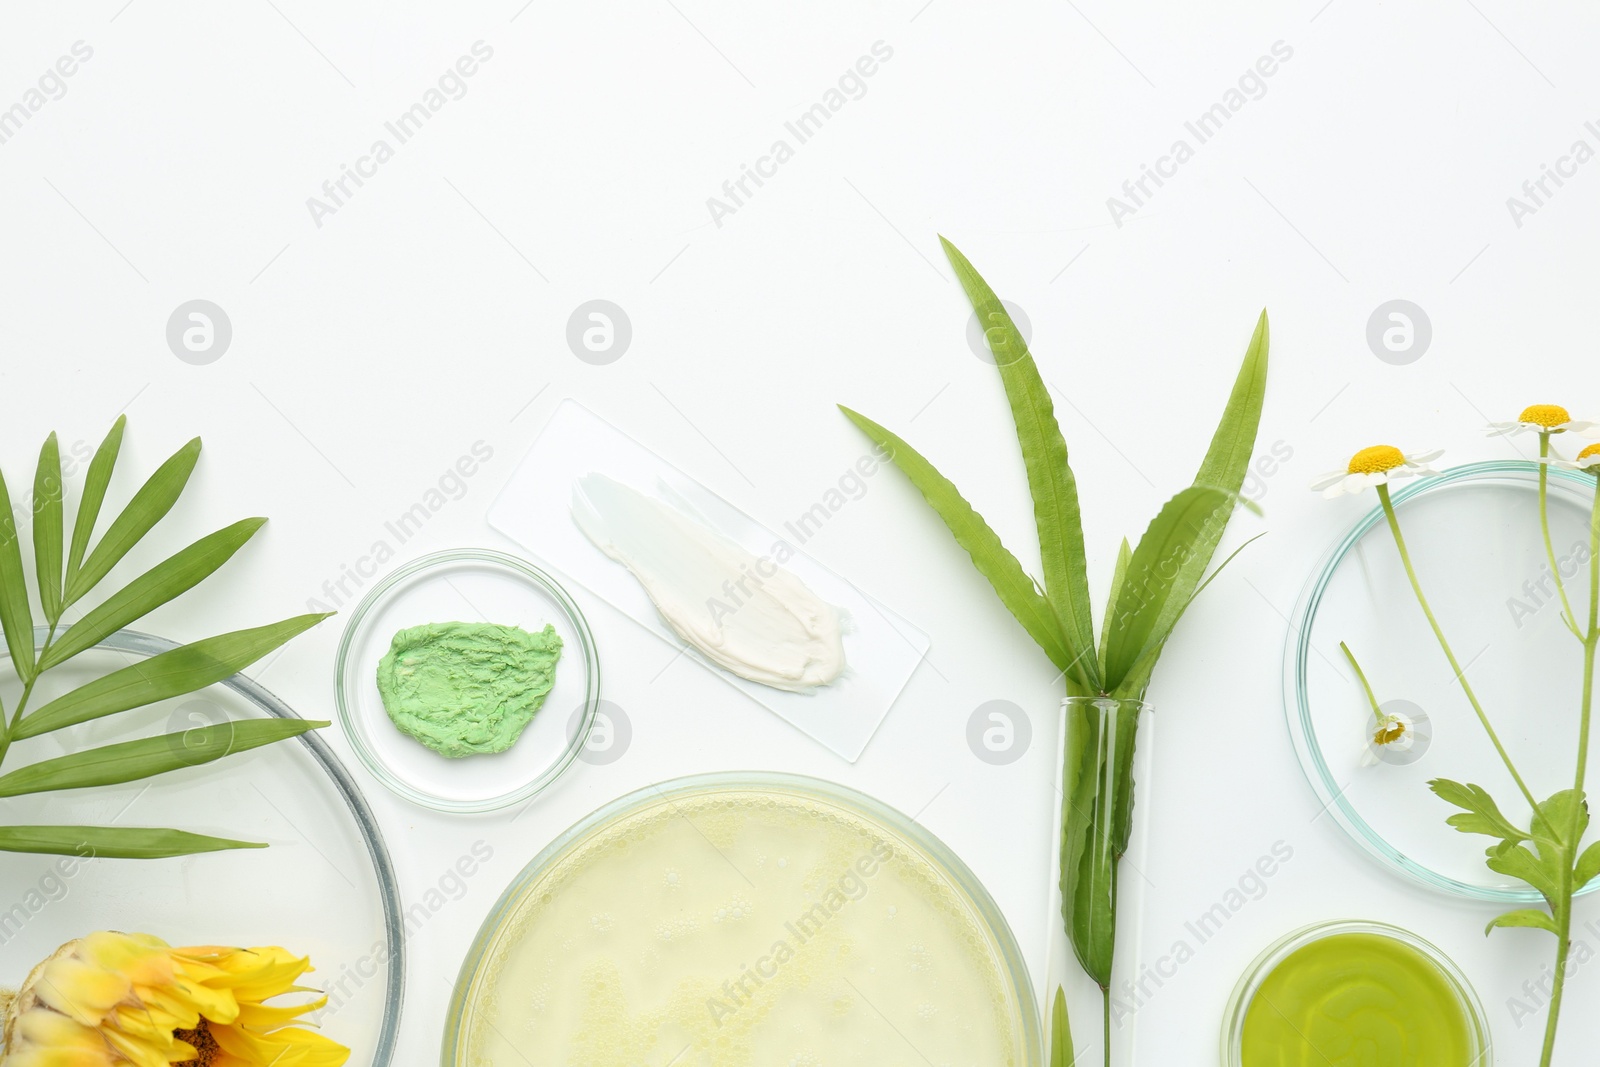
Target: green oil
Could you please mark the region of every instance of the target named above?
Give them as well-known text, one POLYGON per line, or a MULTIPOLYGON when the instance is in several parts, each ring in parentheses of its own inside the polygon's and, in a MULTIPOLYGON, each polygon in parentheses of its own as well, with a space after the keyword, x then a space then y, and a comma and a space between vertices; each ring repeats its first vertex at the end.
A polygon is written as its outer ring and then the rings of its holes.
POLYGON ((1295 950, 1274 968, 1250 1001, 1243 1030, 1242 1067, 1470 1067, 1477 1055, 1473 1024, 1452 981, 1427 957, 1406 943, 1380 934, 1350 932, 1327 936, 1295 950))

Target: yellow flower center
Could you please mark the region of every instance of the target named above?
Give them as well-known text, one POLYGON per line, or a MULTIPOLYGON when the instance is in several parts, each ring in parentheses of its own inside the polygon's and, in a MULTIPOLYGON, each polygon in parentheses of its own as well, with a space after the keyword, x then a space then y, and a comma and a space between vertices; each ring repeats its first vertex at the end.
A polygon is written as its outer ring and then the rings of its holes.
POLYGON ((1570 421, 1570 413, 1563 407, 1556 405, 1541 404, 1527 407, 1518 418, 1520 422, 1538 426, 1547 432, 1570 421))
POLYGON ((1600 456, 1600 444, 1592 444, 1579 451, 1577 458, 1579 461, 1595 456, 1600 456))
POLYGON ((1398 448, 1388 445, 1378 445, 1362 449, 1350 459, 1347 470, 1351 474, 1369 474, 1380 473, 1400 467, 1405 464, 1405 457, 1398 448))
POLYGON ((1406 725, 1403 721, 1392 717, 1384 720, 1375 730, 1373 738, 1374 743, 1378 745, 1388 745, 1398 742, 1404 737, 1406 730, 1406 725))

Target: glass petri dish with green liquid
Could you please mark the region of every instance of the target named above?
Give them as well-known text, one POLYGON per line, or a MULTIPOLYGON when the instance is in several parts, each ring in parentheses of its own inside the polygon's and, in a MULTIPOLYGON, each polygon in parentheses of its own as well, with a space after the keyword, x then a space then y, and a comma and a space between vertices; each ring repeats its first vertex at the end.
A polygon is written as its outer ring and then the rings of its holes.
POLYGON ((1447 1067, 1493 1067, 1493 1052, 1481 1002, 1458 967, 1433 944, 1401 928, 1376 922, 1342 920, 1303 927, 1269 946, 1250 966, 1235 989, 1225 1013, 1221 1056, 1227 1067, 1447 1067))

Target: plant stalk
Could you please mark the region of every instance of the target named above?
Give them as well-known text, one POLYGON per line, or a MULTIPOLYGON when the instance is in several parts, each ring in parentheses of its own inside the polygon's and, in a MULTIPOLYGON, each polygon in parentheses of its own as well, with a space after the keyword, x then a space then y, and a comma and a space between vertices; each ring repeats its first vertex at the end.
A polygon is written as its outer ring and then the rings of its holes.
MULTIPOLYGON (((9 749, 12 734, 23 716, 40 673, 36 669, 34 674, 24 685, 23 691, 9 721, 0 731, 0 764, 2 764, 9 749)), ((52 623, 36 659, 42 659, 53 643, 59 623, 52 623)))
POLYGON ((1573 635, 1582 639, 1565 587, 1553 547, 1548 516, 1548 477, 1550 453, 1550 434, 1542 431, 1539 435, 1540 443, 1540 455, 1538 493, 1539 514, 1543 541, 1548 563, 1561 602, 1564 624, 1573 635))
MULTIPOLYGON (((1581 842, 1578 838, 1581 814, 1586 808, 1584 794, 1591 726, 1597 648, 1600 644, 1600 479, 1597 479, 1589 532, 1589 609, 1586 629, 1582 634, 1584 658, 1578 750, 1574 789, 1581 801, 1574 808, 1567 835, 1573 855, 1579 854, 1581 842)), ((1571 863, 1564 865, 1561 885, 1562 901, 1556 917, 1558 943, 1556 965, 1539 1067, 1551 1067, 1564 991, 1566 967, 1571 944, 1572 898, 1577 889, 1571 863)), ((1541 494, 1541 520, 1548 531, 1544 500, 1541 494)), ((1556 573, 1557 587, 1561 588, 1561 576, 1556 573)), ((1546 473, 1541 466, 1541 481, 1546 473)), ((1563 589, 1562 598, 1565 606, 1566 596, 1563 589)))
POLYGON ((1376 489, 1410 584, 1417 600, 1462 689, 1505 766, 1534 814, 1534 818, 1539 818, 1539 806, 1500 740, 1433 612, 1422 589, 1407 548, 1387 485, 1381 483, 1376 489))

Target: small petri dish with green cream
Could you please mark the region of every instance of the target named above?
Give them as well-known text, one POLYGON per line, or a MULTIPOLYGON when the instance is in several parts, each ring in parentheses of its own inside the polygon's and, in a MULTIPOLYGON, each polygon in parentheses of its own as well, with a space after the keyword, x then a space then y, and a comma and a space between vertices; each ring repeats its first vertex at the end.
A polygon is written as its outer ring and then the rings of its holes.
MULTIPOLYGON (((599 706, 599 663, 589 625, 570 594, 544 572, 514 555, 472 548, 435 553, 402 566, 375 585, 352 614, 340 644, 336 665, 336 704, 341 727, 362 765, 390 790, 413 802, 450 813, 487 812, 527 800, 554 782, 584 749, 599 706), (395 659, 424 645, 477 660, 478 677, 462 674, 459 680, 486 699, 511 702, 510 679, 519 673, 509 658, 521 648, 542 658, 530 675, 538 689, 486 737, 455 739, 427 735, 439 723, 408 722, 395 705, 395 659), (497 656, 507 659, 503 671, 492 662, 497 656)), ((439 691, 453 676, 449 671, 419 669, 410 679, 409 711, 419 713, 418 700, 434 699, 450 705, 452 694, 439 691)))
POLYGON ((1376 922, 1343 920, 1307 926, 1270 945, 1252 964, 1235 989, 1226 1011, 1222 1039, 1222 1061, 1231 1067, 1493 1067, 1490 1034, 1481 1004, 1461 970, 1435 946, 1404 929, 1376 922))

